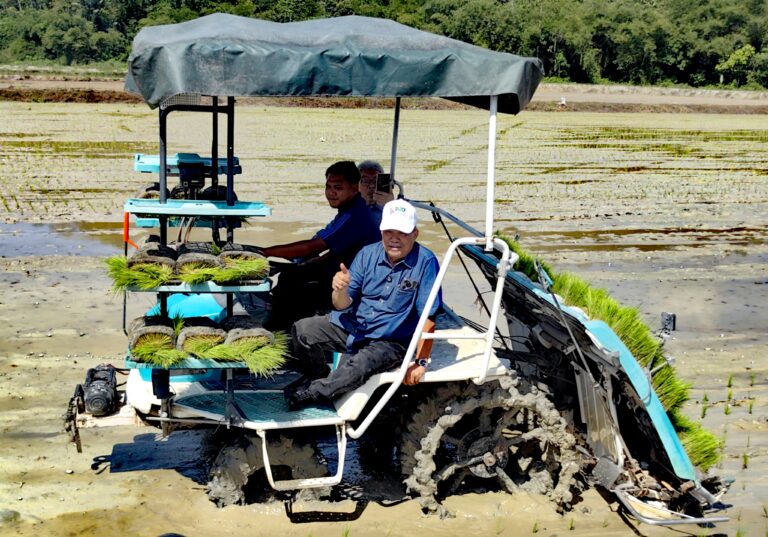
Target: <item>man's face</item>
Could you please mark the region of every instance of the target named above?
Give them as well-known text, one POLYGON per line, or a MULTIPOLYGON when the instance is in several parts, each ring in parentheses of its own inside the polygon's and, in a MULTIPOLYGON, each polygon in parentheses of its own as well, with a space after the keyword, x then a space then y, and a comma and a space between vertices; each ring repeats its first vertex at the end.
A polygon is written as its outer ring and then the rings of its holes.
POLYGON ((376 191, 376 184, 378 172, 375 170, 367 169, 361 171, 361 178, 359 188, 361 195, 368 205, 372 205, 374 202, 374 195, 376 191))
POLYGON ((418 236, 418 229, 414 229, 411 233, 407 234, 396 230, 386 230, 382 231, 382 240, 388 260, 392 263, 396 263, 408 255, 413 248, 418 236))
POLYGON ((329 204, 332 208, 338 208, 344 205, 351 200, 358 191, 358 185, 353 185, 347 182, 342 175, 330 174, 326 177, 325 194, 326 198, 329 204))

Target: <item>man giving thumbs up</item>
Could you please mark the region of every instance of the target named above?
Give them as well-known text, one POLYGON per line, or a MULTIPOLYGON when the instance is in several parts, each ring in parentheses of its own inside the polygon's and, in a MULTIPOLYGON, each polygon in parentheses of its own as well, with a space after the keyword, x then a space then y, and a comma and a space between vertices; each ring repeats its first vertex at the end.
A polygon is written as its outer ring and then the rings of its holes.
MULTIPOLYGON (((291 354, 295 360, 294 367, 309 379, 301 388, 286 390, 286 396, 290 409, 296 409, 328 401, 361 385, 374 374, 391 369, 401 364, 439 269, 438 261, 431 251, 417 243, 418 232, 415 208, 403 200, 394 200, 384 206, 381 226, 382 242, 363 247, 348 269, 342 262, 332 281, 332 301, 336 310, 328 315, 303 319, 293 324, 291 354), (330 371, 326 363, 326 355, 333 351, 349 353, 335 370, 330 371)), ((404 380, 404 384, 417 384, 424 374, 432 340, 422 340, 404 380)), ((434 330, 434 317, 441 303, 439 295, 429 313, 430 317, 424 331, 434 330)))

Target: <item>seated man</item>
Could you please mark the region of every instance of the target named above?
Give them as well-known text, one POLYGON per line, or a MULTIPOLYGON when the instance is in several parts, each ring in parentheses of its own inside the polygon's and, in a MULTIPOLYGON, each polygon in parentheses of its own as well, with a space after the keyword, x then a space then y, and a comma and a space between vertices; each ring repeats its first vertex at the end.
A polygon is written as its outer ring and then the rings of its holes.
POLYGON ((380 173, 384 173, 383 167, 378 162, 371 160, 366 160, 357 165, 361 175, 359 190, 362 197, 368 205, 374 220, 377 226, 381 223, 383 206, 388 202, 393 200, 394 196, 392 192, 382 192, 377 190, 377 178, 380 173))
MULTIPOLYGON (((311 317, 296 322, 292 330, 291 354, 296 369, 312 380, 298 388, 285 390, 289 408, 294 409, 330 400, 361 385, 374 374, 391 369, 401 364, 439 270, 439 263, 431 251, 417 243, 418 232, 415 209, 403 199, 385 204, 381 224, 382 242, 363 247, 348 269, 343 263, 333 279, 332 301, 336 310, 328 315, 311 317), (335 370, 329 373, 325 356, 332 351, 349 353, 335 370)), ((426 360, 431 349, 432 340, 420 340, 415 360, 408 369, 404 384, 418 384, 426 369, 426 360)), ((434 330, 434 316, 441 303, 440 294, 429 312, 430 318, 423 329, 426 333, 434 330)))
POLYGON ((339 210, 333 220, 310 239, 275 246, 260 248, 262 255, 292 259, 300 258, 301 262, 294 265, 285 265, 280 268, 280 274, 272 295, 272 309, 266 324, 270 330, 287 330, 296 320, 313 315, 318 311, 331 309, 330 291, 333 277, 340 263, 350 264, 362 247, 380 241, 380 234, 363 199, 358 192, 360 176, 354 161, 341 161, 333 164, 326 170, 325 195, 330 206, 339 210))

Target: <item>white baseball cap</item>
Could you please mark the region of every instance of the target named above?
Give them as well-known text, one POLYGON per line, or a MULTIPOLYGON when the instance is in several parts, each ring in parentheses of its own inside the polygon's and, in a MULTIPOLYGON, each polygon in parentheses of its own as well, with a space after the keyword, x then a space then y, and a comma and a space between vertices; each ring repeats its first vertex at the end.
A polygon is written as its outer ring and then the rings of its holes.
POLYGON ((380 228, 381 231, 395 230, 409 234, 416 228, 417 222, 417 218, 415 208, 407 201, 398 199, 389 202, 383 207, 380 228))

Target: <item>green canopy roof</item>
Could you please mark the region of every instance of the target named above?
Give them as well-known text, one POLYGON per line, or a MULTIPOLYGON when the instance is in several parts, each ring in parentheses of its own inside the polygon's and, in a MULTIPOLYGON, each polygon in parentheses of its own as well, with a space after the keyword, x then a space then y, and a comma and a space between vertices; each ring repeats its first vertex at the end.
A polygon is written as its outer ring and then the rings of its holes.
POLYGON ((441 97, 487 109, 490 95, 499 96, 499 112, 516 113, 527 105, 543 75, 541 60, 493 51, 412 28, 389 20, 353 16, 288 23, 278 23, 223 14, 214 14, 184 23, 143 28, 134 39, 125 86, 128 91, 140 94, 153 109, 171 96, 186 93, 225 96, 294 96, 441 97))

